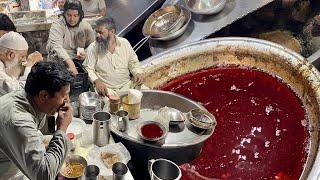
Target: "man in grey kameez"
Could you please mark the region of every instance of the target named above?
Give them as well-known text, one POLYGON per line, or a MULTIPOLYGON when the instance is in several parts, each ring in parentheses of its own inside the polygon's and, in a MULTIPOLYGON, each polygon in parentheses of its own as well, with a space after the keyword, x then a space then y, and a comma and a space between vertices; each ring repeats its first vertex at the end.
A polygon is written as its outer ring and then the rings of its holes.
POLYGON ((49 53, 48 60, 57 59, 52 56, 56 56, 59 58, 64 60, 68 65, 71 71, 75 74, 79 73, 78 72, 75 65, 73 61, 75 59, 82 61, 85 59, 86 55, 84 49, 88 47, 95 39, 95 35, 94 31, 89 23, 83 20, 84 15, 80 1, 73 0, 75 1, 67 1, 64 6, 64 12, 63 16, 64 17, 53 23, 50 29, 48 42, 47 47, 49 53))
POLYGON ((34 65, 28 76, 24 90, 14 91, 5 95, 0 98, 0 179, 25 179, 38 180, 55 179, 64 160, 67 152, 67 147, 66 130, 72 119, 72 108, 68 102, 69 100, 70 84, 74 78, 62 63, 46 61, 48 62, 40 62, 34 65), (39 130, 44 123, 46 114, 52 115, 57 113, 57 129, 46 149, 42 139, 42 134, 39 130))

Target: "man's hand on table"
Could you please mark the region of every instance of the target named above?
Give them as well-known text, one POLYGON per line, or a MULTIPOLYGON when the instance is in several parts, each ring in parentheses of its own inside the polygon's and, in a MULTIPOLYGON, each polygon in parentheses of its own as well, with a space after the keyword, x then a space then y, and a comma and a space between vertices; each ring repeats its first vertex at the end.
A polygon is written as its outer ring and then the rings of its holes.
POLYGON ((60 109, 58 110, 57 125, 57 130, 63 130, 61 131, 66 132, 67 129, 72 120, 73 112, 73 110, 71 104, 68 102, 66 102, 64 106, 60 107, 60 109))
POLYGON ((108 96, 108 90, 107 86, 100 80, 98 79, 94 81, 94 84, 98 94, 104 97, 107 96, 108 96))
POLYGON ((137 85, 142 85, 144 81, 144 78, 142 74, 138 73, 139 74, 134 75, 133 80, 133 82, 137 85))

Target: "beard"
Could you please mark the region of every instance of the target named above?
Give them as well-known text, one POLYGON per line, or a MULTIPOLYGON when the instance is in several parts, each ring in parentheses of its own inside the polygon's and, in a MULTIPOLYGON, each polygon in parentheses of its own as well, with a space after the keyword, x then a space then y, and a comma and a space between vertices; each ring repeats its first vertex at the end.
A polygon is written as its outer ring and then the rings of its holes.
POLYGON ((96 49, 99 56, 102 56, 106 54, 108 46, 109 46, 110 39, 109 35, 108 37, 104 39, 100 38, 98 38, 96 39, 97 45, 96 49))
POLYGON ((12 59, 14 60, 8 61, 5 63, 5 70, 8 75, 13 76, 18 78, 21 73, 22 69, 22 67, 20 63, 19 64, 19 59, 17 58, 12 59))

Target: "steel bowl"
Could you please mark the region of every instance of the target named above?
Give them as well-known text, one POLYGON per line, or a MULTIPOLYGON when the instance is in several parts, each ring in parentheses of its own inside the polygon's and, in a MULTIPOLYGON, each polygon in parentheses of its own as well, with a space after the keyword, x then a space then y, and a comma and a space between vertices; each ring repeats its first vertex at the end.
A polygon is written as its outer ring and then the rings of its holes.
POLYGON ((76 178, 80 178, 83 174, 86 166, 87 166, 87 162, 85 158, 79 155, 71 155, 67 156, 61 168, 60 173, 63 177, 68 178, 72 178, 72 179, 76 178), (67 171, 69 170, 66 170, 68 162, 70 164, 78 163, 82 165, 83 167, 83 173, 82 171, 81 175, 77 176, 71 176, 67 174, 67 171))
POLYGON ((216 120, 214 116, 210 113, 201 109, 192 109, 188 114, 187 112, 188 118, 188 119, 191 125, 197 128, 201 129, 205 129, 205 130, 214 128, 216 125, 216 120))
POLYGON ((140 123, 139 124, 137 130, 137 132, 140 138, 146 141, 152 142, 156 142, 159 141, 164 140, 167 135, 168 131, 165 127, 165 126, 160 123, 156 121, 144 121, 140 123), (163 133, 161 137, 155 138, 151 138, 147 137, 142 134, 141 129, 144 126, 149 124, 154 124, 158 126, 162 129, 163 133))
POLYGON ((185 0, 185 3, 188 9, 192 12, 196 14, 209 15, 218 13, 224 8, 226 4, 226 0, 185 0))
POLYGON ((177 31, 178 30, 184 25, 185 20, 185 16, 180 6, 176 5, 170 5, 165 7, 158 10, 151 14, 145 22, 143 27, 143 31, 144 36, 148 36, 152 37, 159 38, 167 36, 172 33, 177 31))
POLYGON ((185 20, 183 26, 178 30, 174 32, 172 32, 166 35, 167 36, 157 37, 152 37, 151 35, 150 39, 164 41, 166 41, 174 39, 180 36, 186 31, 187 27, 190 22, 191 18, 191 12, 187 9, 183 7, 180 8, 184 11, 183 12, 185 17, 185 20))
POLYGON ((175 125, 185 121, 185 117, 183 113, 180 111, 174 108, 168 107, 162 107, 164 108, 160 108, 159 111, 158 117, 162 119, 166 122, 169 122, 170 125, 175 125))
POLYGON ((92 114, 98 111, 101 110, 101 101, 99 97, 99 95, 94 92, 84 92, 79 95, 79 110, 80 118, 84 120, 92 120, 92 114))

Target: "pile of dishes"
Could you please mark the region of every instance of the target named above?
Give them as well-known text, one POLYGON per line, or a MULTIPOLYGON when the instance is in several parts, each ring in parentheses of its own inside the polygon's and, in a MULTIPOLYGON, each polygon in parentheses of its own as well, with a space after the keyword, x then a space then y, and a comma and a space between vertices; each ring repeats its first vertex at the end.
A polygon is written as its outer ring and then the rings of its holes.
POLYGON ((101 110, 101 100, 99 97, 99 95, 94 92, 84 92, 79 95, 79 110, 80 118, 83 120, 88 121, 92 121, 92 115, 96 112, 101 110))
POLYGON ((145 22, 143 28, 143 32, 144 36, 157 40, 170 40, 174 39, 178 37, 184 33, 189 23, 191 18, 191 14, 190 11, 183 7, 176 5, 168 5, 158 10, 151 14, 147 20, 145 22))

